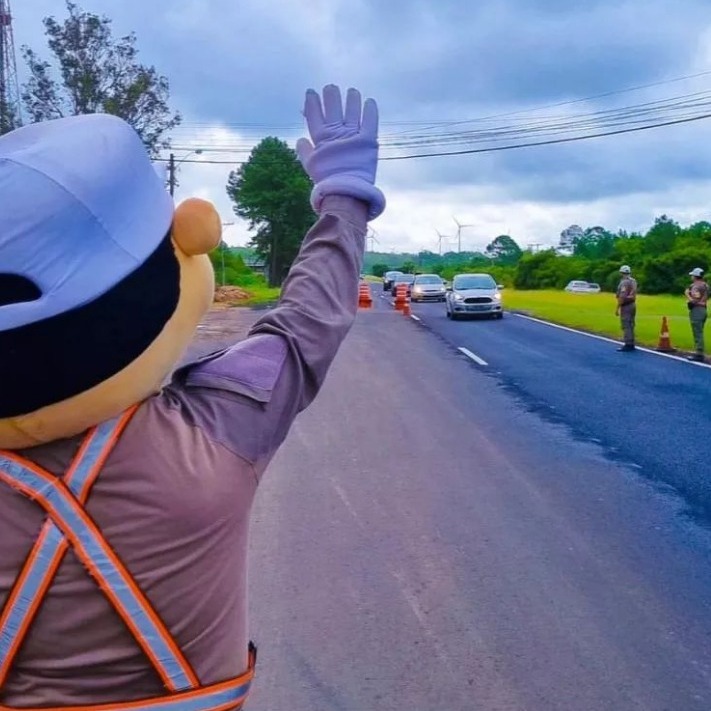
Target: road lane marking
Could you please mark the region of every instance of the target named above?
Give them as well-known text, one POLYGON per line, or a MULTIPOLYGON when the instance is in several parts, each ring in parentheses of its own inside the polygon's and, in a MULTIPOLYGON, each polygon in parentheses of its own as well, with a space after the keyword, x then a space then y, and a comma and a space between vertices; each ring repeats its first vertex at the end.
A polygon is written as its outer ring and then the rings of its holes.
POLYGON ((411 318, 416 321, 421 321, 420 317, 416 316, 415 314, 411 314, 411 318))
POLYGON ((466 356, 478 364, 482 366, 488 366, 488 363, 480 357, 469 350, 463 347, 459 347, 458 350, 466 356))
MULTIPOLYGON (((514 313, 517 317, 561 330, 614 344, 619 346, 621 341, 579 330, 533 317, 527 316, 522 314, 514 313)), ((711 365, 694 361, 690 361, 685 357, 672 354, 664 353, 648 348, 640 346, 636 346, 637 350, 689 364, 709 369, 711 365)))

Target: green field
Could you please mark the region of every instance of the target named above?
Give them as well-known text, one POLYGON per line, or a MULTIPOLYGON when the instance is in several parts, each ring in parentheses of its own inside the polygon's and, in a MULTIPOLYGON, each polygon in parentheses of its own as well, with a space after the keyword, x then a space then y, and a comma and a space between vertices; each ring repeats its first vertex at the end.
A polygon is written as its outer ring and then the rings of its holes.
MULTIPOLYGON (((609 293, 595 294, 573 294, 562 291, 518 291, 507 288, 503 293, 505 307, 556 323, 619 339, 621 335, 619 320, 615 315, 615 296, 609 293)), ((686 304, 684 297, 639 295, 637 303, 636 337, 639 344, 655 347, 658 343, 662 317, 667 316, 672 346, 684 351, 693 351, 693 343, 686 304)))

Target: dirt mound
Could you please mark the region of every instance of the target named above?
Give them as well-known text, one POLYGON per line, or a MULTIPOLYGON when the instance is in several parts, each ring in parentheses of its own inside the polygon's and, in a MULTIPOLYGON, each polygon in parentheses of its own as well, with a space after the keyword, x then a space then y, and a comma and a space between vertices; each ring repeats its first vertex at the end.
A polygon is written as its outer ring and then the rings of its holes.
POLYGON ((234 286, 218 286, 215 290, 214 302, 222 304, 231 304, 246 300, 250 298, 250 294, 241 288, 234 286))

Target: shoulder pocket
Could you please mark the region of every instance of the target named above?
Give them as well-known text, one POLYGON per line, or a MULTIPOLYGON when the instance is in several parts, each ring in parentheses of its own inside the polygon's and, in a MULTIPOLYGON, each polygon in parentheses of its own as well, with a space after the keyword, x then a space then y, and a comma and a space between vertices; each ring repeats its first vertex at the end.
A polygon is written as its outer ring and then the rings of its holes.
POLYGON ((261 403, 268 403, 284 365, 287 353, 287 345, 284 339, 279 336, 268 334, 252 336, 234 346, 206 357, 192 364, 184 366, 177 374, 187 387, 197 387, 225 391, 245 396, 261 403))

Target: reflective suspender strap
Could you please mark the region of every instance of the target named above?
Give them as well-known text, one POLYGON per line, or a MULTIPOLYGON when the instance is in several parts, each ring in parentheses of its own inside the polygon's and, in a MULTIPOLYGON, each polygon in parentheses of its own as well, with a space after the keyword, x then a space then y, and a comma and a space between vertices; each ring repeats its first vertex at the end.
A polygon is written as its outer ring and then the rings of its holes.
MULTIPOLYGON (((0 689, 6 679, 15 656, 21 645, 66 552, 69 544, 49 518, 44 523, 37 540, 10 592, 0 618, 0 689)), ((85 503, 101 468, 137 408, 133 407, 118 417, 91 429, 87 435, 64 478, 71 490, 81 503, 85 503)))
MULTIPOLYGON (((20 711, 236 711, 242 707, 248 695, 254 675, 256 659, 256 648, 250 644, 248 671, 233 680, 189 691, 141 701, 124 702, 104 704, 95 704, 67 707, 44 707, 40 709, 24 709, 20 711)), ((21 710, 0 705, 0 711, 19 711, 21 710)))
MULTIPOLYGON (((0 615, 0 689, 70 544, 124 621, 171 693, 164 696, 138 701, 23 710, 28 711, 233 711, 241 708, 250 690, 256 661, 256 648, 250 643, 248 670, 240 676, 222 683, 201 687, 194 671, 151 605, 85 510, 84 505, 103 465, 135 411, 135 406, 119 417, 91 429, 63 480, 11 452, 0 451, 0 480, 36 502, 47 512, 48 516, 0 615)), ((17 711, 1 704, 0 711, 17 711)))
MULTIPOLYGON (((7 619, 5 636, 0 641, 7 657, 14 656, 33 616, 42 599, 35 593, 44 594, 58 566, 57 548, 61 549, 63 540, 68 541, 124 621, 170 691, 180 691, 199 687, 197 677, 170 634, 128 572, 103 537, 67 484, 42 469, 10 452, 0 452, 0 479, 36 502, 46 510, 49 517, 35 546, 16 584, 13 597, 3 612, 3 619, 7 619)), ((70 470, 74 487, 86 498, 103 462, 133 413, 129 411, 122 417, 108 422, 91 431, 70 470)))

